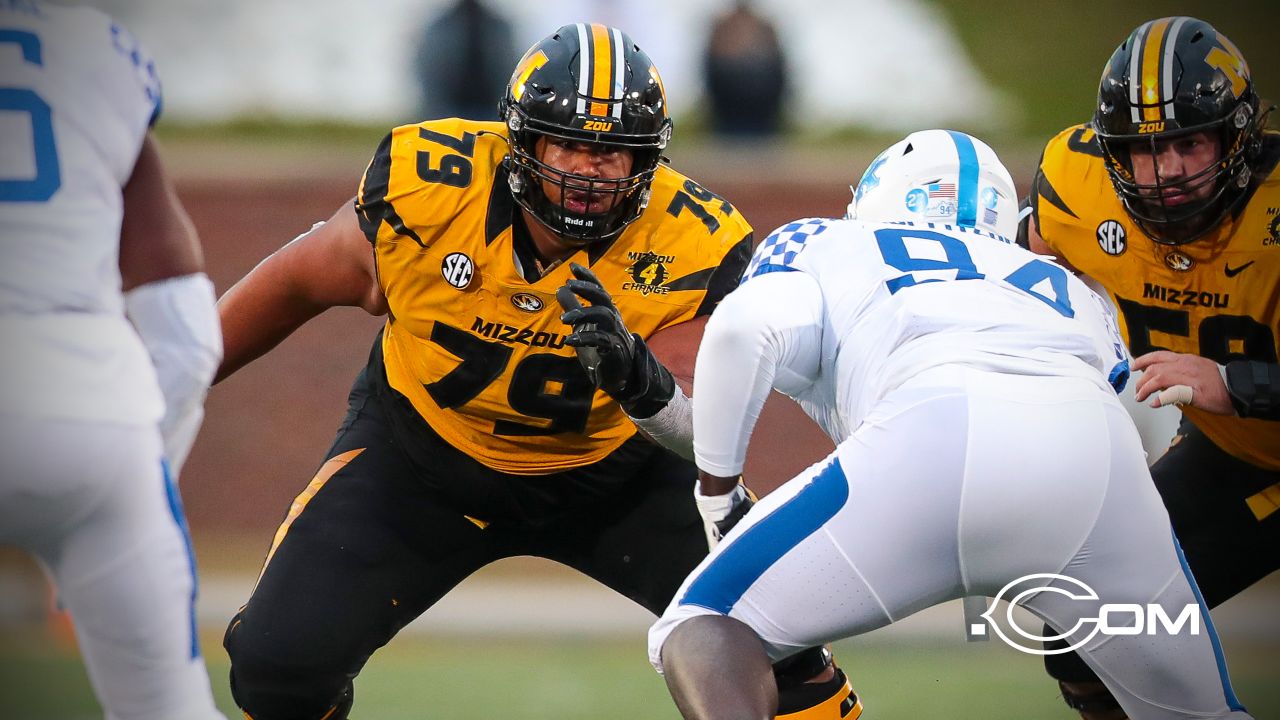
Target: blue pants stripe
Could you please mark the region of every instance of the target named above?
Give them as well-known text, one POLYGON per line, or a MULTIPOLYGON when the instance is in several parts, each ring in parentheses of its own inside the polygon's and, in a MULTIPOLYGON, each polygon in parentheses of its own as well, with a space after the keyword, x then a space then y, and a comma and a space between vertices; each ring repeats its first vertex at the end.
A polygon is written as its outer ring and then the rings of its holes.
POLYGON ((678 603, 708 608, 727 615, 748 588, 781 557, 820 528, 844 506, 848 496, 848 484, 839 461, 835 459, 795 496, 735 539, 694 580, 678 603))

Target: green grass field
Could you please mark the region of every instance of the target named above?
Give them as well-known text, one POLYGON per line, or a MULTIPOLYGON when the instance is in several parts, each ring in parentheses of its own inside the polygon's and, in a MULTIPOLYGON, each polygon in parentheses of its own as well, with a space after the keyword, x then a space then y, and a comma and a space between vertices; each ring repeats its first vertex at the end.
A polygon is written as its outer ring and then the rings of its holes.
MULTIPOLYGON (((376 655, 357 682, 356 720, 475 720, 510 717, 531 720, 671 720, 678 717, 662 682, 645 661, 643 639, 598 641, 424 639, 405 635, 376 655)), ((1073 715, 1057 700, 1055 690, 1041 672, 1039 660, 995 643, 933 642, 890 642, 871 640, 836 644, 836 653, 865 700, 868 718, 936 718, 988 720, 1039 718, 1069 720, 1073 715)), ((52 650, 47 635, 0 635, 0 718, 7 720, 85 720, 101 716, 78 661, 69 650, 52 650)), ((1235 641, 1228 649, 1238 694, 1257 718, 1280 717, 1280 694, 1274 650, 1235 641)), ((220 707, 232 718, 238 717, 226 686, 227 661, 215 635, 209 635, 204 645, 220 707)))

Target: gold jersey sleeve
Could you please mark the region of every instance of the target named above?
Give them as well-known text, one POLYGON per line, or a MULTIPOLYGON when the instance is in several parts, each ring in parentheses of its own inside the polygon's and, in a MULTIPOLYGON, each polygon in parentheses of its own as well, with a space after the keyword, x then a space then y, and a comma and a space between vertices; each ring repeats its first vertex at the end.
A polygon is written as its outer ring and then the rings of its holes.
POLYGON ((707 313, 735 285, 751 253, 752 229, 731 204, 664 165, 657 170, 648 207, 613 242, 583 249, 533 283, 523 278, 515 259, 512 222, 517 212, 508 184, 504 125, 452 119, 396 128, 383 142, 362 179, 356 206, 362 228, 373 245, 379 279, 390 308, 382 342, 387 381, 444 440, 491 468, 519 475, 546 474, 597 462, 635 434, 636 428, 612 399, 592 386, 565 340, 571 329, 561 322, 555 291, 571 277, 569 263, 588 264, 610 292, 629 329, 646 339, 657 331, 707 313))
MULTIPOLYGON (((1155 243, 1129 218, 1108 177, 1093 131, 1083 125, 1067 129, 1047 144, 1031 189, 1032 217, 1042 238, 1063 259, 1104 286, 1119 309, 1121 329, 1134 357, 1159 349, 1200 355, 1221 363, 1244 359, 1275 363, 1280 349, 1280 174, 1270 169, 1242 205, 1207 236, 1179 247, 1155 243)), ((1185 414, 1219 447, 1237 457, 1269 470, 1280 470, 1280 422, 1217 415, 1186 407, 1185 414)), ((1272 156, 1280 144, 1280 137, 1269 133, 1265 145, 1272 156)))

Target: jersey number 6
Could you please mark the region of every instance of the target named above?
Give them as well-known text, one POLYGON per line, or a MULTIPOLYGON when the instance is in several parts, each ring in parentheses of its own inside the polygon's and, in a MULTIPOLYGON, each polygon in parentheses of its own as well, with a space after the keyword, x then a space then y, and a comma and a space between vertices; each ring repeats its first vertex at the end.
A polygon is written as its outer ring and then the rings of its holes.
MULTIPOLYGON (((31 89, 6 87, 0 89, 0 111, 14 111, 26 113, 30 116, 34 155, 35 176, 30 179, 0 179, 0 202, 44 202, 50 199, 61 186, 60 168, 54 135, 51 108, 43 98, 31 89)), ((0 43, 14 43, 20 47, 23 61, 38 66, 43 66, 41 44, 37 36, 29 32, 10 29, 0 29, 0 43)))

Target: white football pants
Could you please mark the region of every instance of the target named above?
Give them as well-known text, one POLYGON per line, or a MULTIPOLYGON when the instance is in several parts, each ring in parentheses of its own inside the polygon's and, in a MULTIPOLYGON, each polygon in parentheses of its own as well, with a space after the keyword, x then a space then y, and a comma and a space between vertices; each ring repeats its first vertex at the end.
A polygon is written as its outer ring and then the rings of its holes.
POLYGON ((872 631, 939 602, 970 595, 995 596, 1010 581, 1036 573, 1056 573, 1083 582, 1098 593, 1093 601, 1046 590, 1029 596, 1020 604, 1062 632, 1084 621, 1068 641, 1086 638, 1103 603, 1157 604, 1173 619, 1192 604, 1201 631, 1130 635, 1094 634, 1079 650, 1133 719, 1243 717, 1217 654, 1217 639, 1173 538, 1166 511, 1151 480, 1133 422, 1113 395, 1086 381, 1054 377, 1009 376, 960 369, 930 372, 887 395, 863 424, 830 455, 764 498, 693 572, 650 632, 650 659, 660 672, 662 644, 675 626, 694 615, 724 614, 746 623, 762 638, 772 662, 805 648, 872 631))
POLYGON ((66 420, 38 419, 0 413, 0 543, 18 546, 34 554, 53 578, 62 604, 69 610, 92 684, 109 720, 226 720, 216 709, 196 637, 194 561, 177 488, 162 466, 162 443, 157 427, 66 420))

